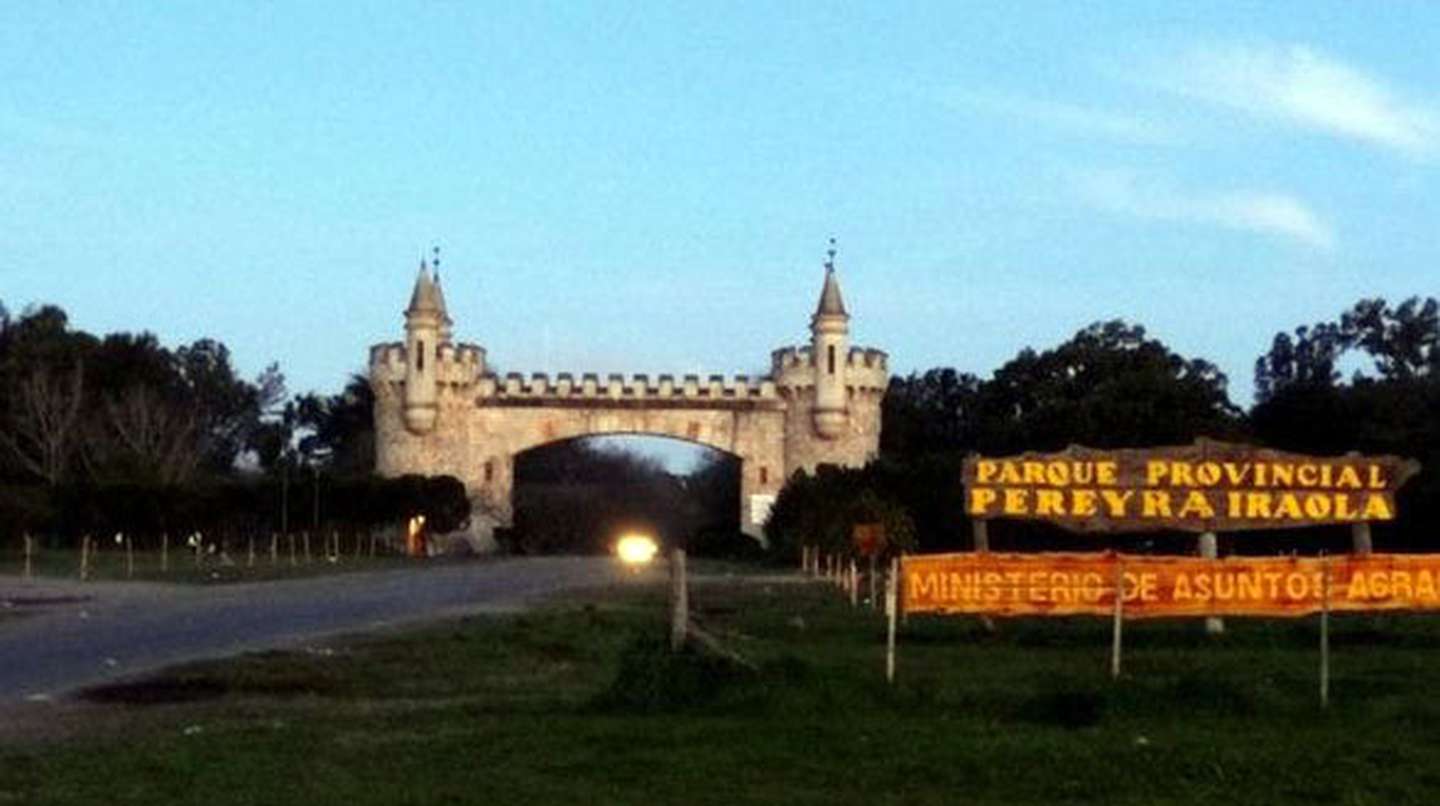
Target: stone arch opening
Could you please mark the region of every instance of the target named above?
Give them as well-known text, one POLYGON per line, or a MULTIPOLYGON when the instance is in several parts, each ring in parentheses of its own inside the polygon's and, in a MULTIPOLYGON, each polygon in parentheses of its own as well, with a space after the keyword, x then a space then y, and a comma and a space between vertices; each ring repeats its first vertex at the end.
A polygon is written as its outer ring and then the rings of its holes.
POLYGON ((565 438, 532 446, 514 455, 511 494, 512 525, 503 536, 515 551, 526 553, 606 553, 621 533, 640 530, 656 537, 665 547, 683 547, 695 555, 734 556, 755 552, 759 544, 741 533, 740 497, 742 457, 699 442, 639 432, 614 432, 565 438))

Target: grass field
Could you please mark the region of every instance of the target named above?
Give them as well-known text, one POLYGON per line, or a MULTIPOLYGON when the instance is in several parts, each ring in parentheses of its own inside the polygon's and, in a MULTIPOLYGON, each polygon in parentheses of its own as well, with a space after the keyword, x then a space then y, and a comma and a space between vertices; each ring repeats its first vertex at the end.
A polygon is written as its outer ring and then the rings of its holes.
POLYGON ((913 619, 902 634, 898 685, 883 683, 884 621, 871 611, 852 611, 832 589, 817 585, 733 581, 695 586, 694 607, 706 628, 759 667, 756 672, 694 653, 672 657, 664 647, 664 593, 599 593, 522 616, 472 618, 412 632, 187 666, 142 683, 93 692, 97 705, 78 715, 85 735, 44 741, 11 739, 0 750, 0 803, 331 803, 364 804, 441 803, 1294 803, 1384 804, 1433 802, 1440 783, 1440 706, 1435 699, 1440 620, 1422 616, 1348 617, 1335 620, 1332 708, 1317 707, 1317 621, 1230 621, 1226 636, 1210 640, 1196 623, 1129 623, 1123 679, 1108 679, 1109 625, 1101 620, 1002 621, 993 634, 971 619, 913 619))

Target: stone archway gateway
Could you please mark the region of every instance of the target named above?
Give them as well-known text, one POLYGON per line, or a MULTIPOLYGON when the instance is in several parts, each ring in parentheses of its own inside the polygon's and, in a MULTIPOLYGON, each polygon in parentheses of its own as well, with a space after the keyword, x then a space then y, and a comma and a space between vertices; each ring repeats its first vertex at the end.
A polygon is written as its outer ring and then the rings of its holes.
POLYGON ((464 482, 472 500, 480 537, 511 523, 515 456, 527 450, 556 441, 601 434, 657 435, 691 441, 734 455, 740 459, 740 522, 745 533, 759 538, 771 504, 790 473, 827 463, 858 468, 878 452, 881 402, 889 381, 886 353, 849 345, 849 317, 841 297, 831 249, 819 302, 811 321, 812 344, 774 350, 769 374, 759 378, 710 376, 558 374, 496 375, 488 369, 485 348, 454 341, 436 266, 422 262, 405 318, 405 342, 377 344, 370 350, 369 379, 375 394, 376 469, 382 476, 451 474, 464 482))

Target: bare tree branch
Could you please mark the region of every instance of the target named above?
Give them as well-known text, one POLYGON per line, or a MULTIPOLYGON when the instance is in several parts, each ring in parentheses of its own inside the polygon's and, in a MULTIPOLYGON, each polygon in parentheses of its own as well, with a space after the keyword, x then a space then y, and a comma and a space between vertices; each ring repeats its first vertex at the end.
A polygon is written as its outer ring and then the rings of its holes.
POLYGON ((79 438, 78 424, 83 396, 83 367, 78 364, 64 377, 58 372, 47 369, 35 369, 18 384, 11 409, 0 428, 0 443, 14 455, 24 469, 38 476, 49 484, 57 484, 65 478, 79 438))

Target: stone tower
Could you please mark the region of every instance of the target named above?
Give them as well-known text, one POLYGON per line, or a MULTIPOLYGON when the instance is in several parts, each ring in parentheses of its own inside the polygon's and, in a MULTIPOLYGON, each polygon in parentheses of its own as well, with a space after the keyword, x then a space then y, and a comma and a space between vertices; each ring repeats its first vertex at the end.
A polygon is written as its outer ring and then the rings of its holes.
POLYGON ((405 342, 377 344, 370 349, 370 382, 375 394, 376 472, 384 476, 451 474, 464 482, 472 500, 477 543, 484 544, 493 528, 511 524, 515 458, 527 450, 558 441, 600 434, 647 434, 677 438, 723 451, 740 459, 740 520, 743 531, 759 537, 772 501, 791 474, 827 463, 852 467, 862 466, 878 453, 881 401, 890 380, 885 352, 849 346, 850 317, 842 301, 832 248, 828 254, 819 302, 810 321, 810 344, 773 351, 769 374, 761 377, 561 374, 495 374, 487 365, 486 350, 473 344, 454 344, 436 263, 421 265, 404 319, 405 342))
POLYGON ((817 309, 811 320, 812 352, 816 359, 813 421, 816 434, 825 440, 834 439, 844 434, 849 418, 846 381, 846 361, 848 354, 849 318, 844 307, 834 269, 835 250, 831 247, 825 267, 825 277, 817 309))
POLYGON ((834 260, 833 240, 824 265, 824 276, 820 297, 810 323, 811 343, 807 348, 783 348, 772 353, 772 375, 788 404, 785 453, 787 473, 800 470, 813 471, 818 465, 826 463, 849 467, 861 467, 878 453, 881 401, 889 381, 887 355, 879 350, 849 347, 849 315, 844 305, 834 260))
POLYGON ((442 345, 448 346, 451 326, 437 276, 432 277, 430 269, 422 259, 410 303, 405 313, 406 354, 407 358, 404 379, 403 416, 406 428, 419 436, 434 430, 438 413, 438 359, 442 345))

